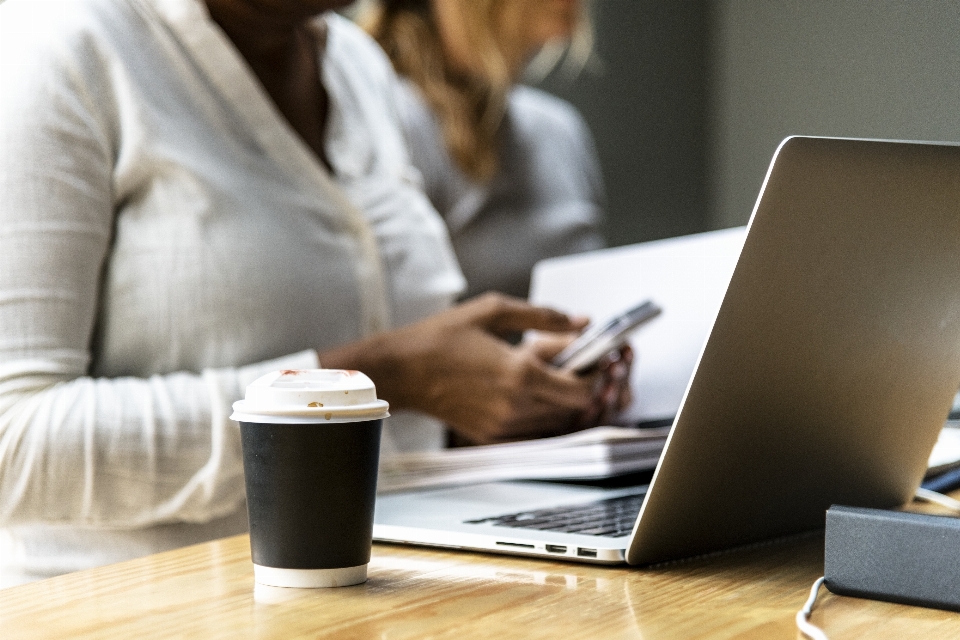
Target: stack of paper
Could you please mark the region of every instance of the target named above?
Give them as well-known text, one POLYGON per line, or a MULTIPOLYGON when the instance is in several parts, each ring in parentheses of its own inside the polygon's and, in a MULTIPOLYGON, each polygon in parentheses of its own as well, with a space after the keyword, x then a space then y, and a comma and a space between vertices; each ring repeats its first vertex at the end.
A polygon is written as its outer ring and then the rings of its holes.
POLYGON ((413 488, 467 484, 504 480, 532 479, 549 480, 583 480, 603 478, 655 468, 670 428, 637 428, 604 426, 564 436, 501 444, 458 448, 440 451, 391 454, 381 460, 378 491, 385 492, 413 488))
POLYGON ((939 474, 960 465, 960 421, 949 420, 941 432, 929 458, 927 475, 931 476, 939 474))
MULTIPOLYGON (((386 492, 408 489, 460 485, 505 480, 588 480, 606 478, 655 468, 670 428, 637 428, 604 426, 564 436, 493 445, 467 447, 437 451, 392 454, 381 459, 377 491, 386 492)), ((960 464, 960 423, 951 421, 943 431, 930 457, 928 475, 935 475, 960 464)))

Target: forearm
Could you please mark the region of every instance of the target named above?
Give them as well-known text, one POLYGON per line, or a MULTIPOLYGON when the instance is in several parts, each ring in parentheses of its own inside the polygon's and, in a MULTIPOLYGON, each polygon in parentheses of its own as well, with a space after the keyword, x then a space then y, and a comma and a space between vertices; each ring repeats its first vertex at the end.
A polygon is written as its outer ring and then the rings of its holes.
POLYGON ((419 408, 417 400, 413 397, 414 377, 413 370, 421 359, 413 352, 404 353, 399 347, 397 336, 395 331, 376 335, 320 352, 319 360, 323 368, 357 370, 369 376, 376 386, 378 397, 387 400, 393 410, 419 408))
POLYGON ((245 367, 207 370, 199 374, 179 373, 147 378, 72 378, 68 367, 54 360, 8 361, 0 364, 0 523, 66 523, 125 528, 175 521, 204 522, 233 512, 245 496, 237 424, 229 419, 232 402, 241 397, 245 385, 269 369, 316 366, 312 352, 245 367))
POLYGON ((237 467, 237 435, 224 416, 227 397, 235 393, 214 379, 184 374, 146 379, 99 380, 90 378, 53 382, 60 376, 33 376, 33 388, 3 394, 0 415, 0 522, 7 524, 44 522, 126 527, 176 520, 200 521, 218 516, 217 505, 232 511, 242 497, 242 468, 237 467))

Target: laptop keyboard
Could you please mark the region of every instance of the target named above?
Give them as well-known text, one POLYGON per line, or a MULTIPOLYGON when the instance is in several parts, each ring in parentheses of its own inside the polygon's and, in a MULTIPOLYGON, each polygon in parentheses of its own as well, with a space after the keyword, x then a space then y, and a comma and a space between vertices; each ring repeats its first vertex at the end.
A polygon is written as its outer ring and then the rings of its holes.
POLYGON ((483 524, 506 527, 600 536, 618 537, 630 534, 643 501, 644 494, 635 494, 590 503, 554 508, 529 511, 475 520, 466 521, 465 524, 483 524))

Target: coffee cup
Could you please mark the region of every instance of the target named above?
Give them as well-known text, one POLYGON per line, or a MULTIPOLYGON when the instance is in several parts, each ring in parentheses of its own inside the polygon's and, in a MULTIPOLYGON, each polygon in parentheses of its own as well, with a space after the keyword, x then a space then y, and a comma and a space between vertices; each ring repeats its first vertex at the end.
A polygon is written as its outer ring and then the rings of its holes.
POLYGON ((373 382, 365 375, 356 371, 314 369, 278 371, 262 376, 247 387, 244 399, 234 403, 231 418, 240 423, 254 575, 256 583, 284 587, 335 587, 365 582, 371 549, 380 437, 383 418, 388 417, 388 403, 377 398, 373 382))

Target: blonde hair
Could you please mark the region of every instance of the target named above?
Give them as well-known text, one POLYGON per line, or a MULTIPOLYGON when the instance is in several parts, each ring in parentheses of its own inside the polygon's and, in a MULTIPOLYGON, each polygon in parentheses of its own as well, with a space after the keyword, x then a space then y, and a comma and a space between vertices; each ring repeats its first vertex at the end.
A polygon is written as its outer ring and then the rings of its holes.
POLYGON ((513 0, 446 0, 455 3, 462 17, 463 37, 473 57, 470 73, 455 68, 446 55, 429 0, 382 0, 361 13, 358 21, 382 46, 399 74, 407 77, 419 87, 438 120, 446 148, 458 166, 466 175, 479 182, 488 181, 497 171, 499 164, 498 132, 506 109, 507 95, 527 52, 521 49, 523 45, 504 17, 504 7, 513 0))

